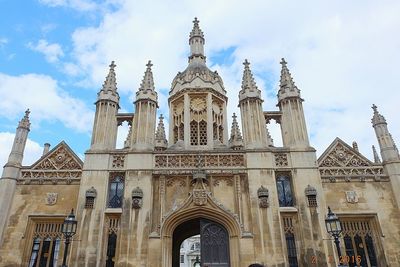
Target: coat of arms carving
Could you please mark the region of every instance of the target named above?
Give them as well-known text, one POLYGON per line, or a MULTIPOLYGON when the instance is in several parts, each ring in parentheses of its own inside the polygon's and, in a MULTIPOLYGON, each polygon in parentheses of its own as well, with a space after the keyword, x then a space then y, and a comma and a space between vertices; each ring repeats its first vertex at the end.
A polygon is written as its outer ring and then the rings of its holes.
POLYGON ((45 201, 46 205, 55 205, 57 201, 58 193, 48 193, 47 192, 45 201))
POLYGON ((356 192, 354 191, 345 191, 346 197, 347 202, 350 203, 358 203, 358 197, 356 192))
POLYGON ((193 189, 193 200, 194 204, 198 206, 202 206, 206 204, 207 202, 207 191, 203 189, 193 189))

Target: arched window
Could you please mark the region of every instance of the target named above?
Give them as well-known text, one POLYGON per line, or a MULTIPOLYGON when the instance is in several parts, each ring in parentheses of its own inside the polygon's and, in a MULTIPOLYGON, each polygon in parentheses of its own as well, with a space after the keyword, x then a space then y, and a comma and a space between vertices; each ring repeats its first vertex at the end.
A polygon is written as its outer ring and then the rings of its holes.
POLYGON ((109 185, 108 200, 108 208, 122 208, 124 189, 124 179, 122 175, 118 174, 111 177, 109 185))
POLYGON ((294 201, 292 192, 290 179, 289 175, 285 174, 279 174, 276 181, 277 187, 278 196, 279 204, 280 207, 289 207, 294 205, 294 201))
POLYGON ((48 237, 44 239, 36 238, 34 240, 29 263, 29 267, 35 267, 40 266, 38 267, 44 266, 55 267, 57 266, 58 258, 60 247, 60 238, 52 238, 48 237))

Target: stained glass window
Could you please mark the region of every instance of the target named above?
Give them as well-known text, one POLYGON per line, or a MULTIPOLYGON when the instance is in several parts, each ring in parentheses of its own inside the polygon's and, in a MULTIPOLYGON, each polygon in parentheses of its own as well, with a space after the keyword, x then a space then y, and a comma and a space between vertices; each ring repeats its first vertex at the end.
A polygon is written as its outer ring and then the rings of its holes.
POLYGON ((276 182, 277 184, 277 188, 279 204, 280 207, 289 207, 294 205, 293 196, 292 192, 290 179, 288 175, 279 175, 276 182))

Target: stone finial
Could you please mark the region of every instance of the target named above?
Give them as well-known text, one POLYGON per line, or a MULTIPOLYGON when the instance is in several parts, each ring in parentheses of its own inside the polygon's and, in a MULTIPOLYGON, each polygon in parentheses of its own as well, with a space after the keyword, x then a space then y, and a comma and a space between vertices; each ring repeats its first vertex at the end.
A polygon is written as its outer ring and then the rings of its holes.
POLYGON ((24 116, 19 123, 18 128, 24 128, 28 130, 30 129, 30 125, 31 125, 29 118, 30 111, 31 110, 27 109, 24 116))
POLYGON ((300 91, 295 84, 292 77, 290 72, 287 66, 287 63, 283 57, 280 63, 282 66, 281 70, 280 83, 280 88, 278 94, 279 100, 286 97, 300 97, 300 91))
POLYGON ((87 190, 86 189, 85 196, 87 198, 96 198, 97 196, 97 191, 92 185, 92 187, 87 190))
POLYGON ((377 163, 381 163, 380 157, 379 156, 374 145, 372 145, 373 154, 374 158, 374 162, 377 163))
POLYGON ((132 190, 132 208, 138 209, 142 207, 143 203, 143 192, 141 188, 137 187, 136 188, 132 190))
POLYGON ((305 194, 307 197, 310 196, 315 196, 317 195, 317 191, 313 186, 309 185, 308 185, 305 190, 305 194))
POLYGON ((109 91, 115 93, 117 92, 117 87, 115 69, 116 66, 114 61, 113 60, 109 66, 110 67, 109 72, 104 83, 103 84, 102 90, 106 92, 109 91))
POLYGON ((150 60, 149 60, 147 64, 146 65, 147 67, 141 84, 139 90, 143 90, 144 91, 149 90, 153 91, 155 90, 153 76, 151 68, 153 65, 150 60))
POLYGON ((168 144, 166 137, 164 124, 163 121, 164 118, 162 114, 161 114, 159 118, 159 122, 157 128, 155 136, 155 149, 158 150, 164 150, 167 148, 168 144))
POLYGON ((268 208, 269 204, 269 193, 268 189, 263 186, 261 186, 257 191, 257 193, 259 201, 259 207, 262 208, 268 208))
POLYGON ((372 106, 373 112, 373 116, 371 120, 371 121, 373 125, 374 126, 378 124, 386 124, 386 121, 383 115, 380 114, 378 110, 376 105, 374 103, 372 106))
POLYGON ((44 145, 43 152, 42 156, 43 154, 43 156, 47 154, 49 152, 50 148, 50 144, 49 143, 45 143, 44 145))
POLYGON ((205 38, 204 37, 204 35, 202 31, 199 26, 199 20, 195 16, 193 23, 193 28, 190 34, 190 38, 197 37, 205 38))
POLYGON ((237 149, 239 149, 243 147, 243 140, 239 127, 237 120, 237 117, 235 113, 233 113, 232 119, 231 135, 229 141, 229 146, 236 150, 237 149))
POLYGON ((359 152, 358 145, 356 141, 353 141, 352 146, 355 151, 359 152))
POLYGON ((242 90, 248 89, 253 90, 258 90, 257 86, 254 79, 253 75, 250 69, 250 63, 246 58, 244 62, 243 61, 244 69, 242 81, 242 90))

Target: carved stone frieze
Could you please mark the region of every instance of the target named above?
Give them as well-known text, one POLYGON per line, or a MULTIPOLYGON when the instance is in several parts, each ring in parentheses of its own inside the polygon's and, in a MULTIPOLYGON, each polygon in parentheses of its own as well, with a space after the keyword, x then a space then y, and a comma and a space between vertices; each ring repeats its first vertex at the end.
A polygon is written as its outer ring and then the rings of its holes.
POLYGON ((276 167, 284 167, 288 166, 288 161, 287 154, 285 153, 278 153, 274 154, 275 159, 275 163, 276 167))
POLYGON ((223 167, 245 167, 245 160, 243 154, 205 154, 207 155, 189 154, 190 155, 184 154, 186 155, 155 155, 155 168, 195 168, 199 157, 204 164, 205 167, 216 167, 214 168, 223 167))
POLYGON ((173 184, 176 184, 181 187, 185 187, 187 183, 186 184, 187 180, 186 177, 170 177, 166 178, 166 185, 167 187, 171 187, 175 185, 173 184))
POLYGON ((322 167, 356 167, 369 166, 372 164, 367 159, 363 157, 353 149, 338 141, 335 146, 331 149, 329 153, 326 154, 318 166, 322 167))
POLYGON ((231 177, 213 177, 212 180, 213 186, 217 186, 221 185, 221 181, 222 181, 228 186, 233 186, 233 178, 231 177))
POLYGON ((112 155, 112 168, 124 168, 125 159, 125 155, 121 154, 114 154, 116 155, 112 155))

